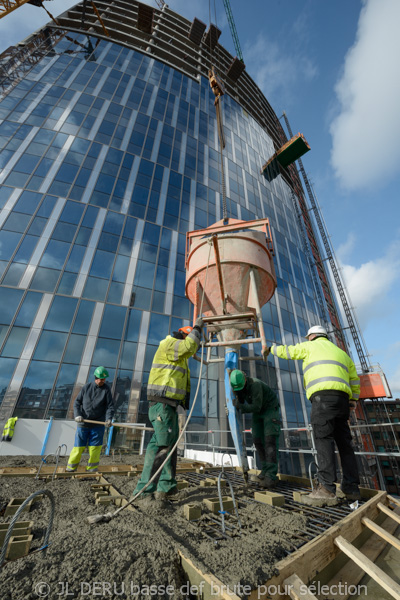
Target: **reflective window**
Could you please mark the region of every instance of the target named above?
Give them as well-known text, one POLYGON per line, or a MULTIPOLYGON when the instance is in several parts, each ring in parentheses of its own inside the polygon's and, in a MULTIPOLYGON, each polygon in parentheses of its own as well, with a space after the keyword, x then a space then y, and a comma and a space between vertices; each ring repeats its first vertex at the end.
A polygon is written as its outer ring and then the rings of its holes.
POLYGON ((125 335, 125 339, 131 341, 137 341, 139 334, 142 315, 142 312, 137 310, 129 310, 128 320, 125 335))
POLYGON ((17 405, 13 415, 25 418, 44 418, 47 405, 54 382, 58 368, 58 363, 52 362, 39 362, 34 360, 31 363, 18 399, 17 405))
POLYGON ((14 324, 18 326, 26 327, 30 327, 32 324, 36 315, 36 313, 42 299, 43 295, 39 293, 33 292, 28 292, 22 304, 17 316, 14 324))
POLYGON ((112 340, 99 337, 97 341, 96 347, 93 355, 92 364, 98 365, 102 365, 106 367, 115 368, 117 364, 118 357, 120 346, 120 341, 112 340))
POLYGON ((46 415, 47 418, 51 416, 59 419, 66 418, 76 378, 78 371, 79 365, 75 364, 63 364, 61 368, 57 379, 49 409, 46 415))
POLYGON ((21 238, 21 234, 19 233, 9 231, 1 230, 0 233, 0 259, 8 261, 13 254, 21 238))
POLYGON ((1 308, 0 313, 0 323, 8 325, 10 324, 14 316, 16 310, 18 306, 23 294, 23 290, 12 289, 3 287, 0 287, 0 304, 1 308))
POLYGON ((71 295, 74 289, 77 277, 75 273, 64 272, 61 279, 59 284, 57 290, 60 294, 71 295))
POLYGON ((71 246, 67 243, 56 240, 50 240, 40 262, 40 266, 56 269, 61 269, 64 263, 70 247, 71 246))
POLYGON ((5 345, 2 352, 2 356, 14 358, 19 358, 25 343, 29 330, 28 328, 13 327, 9 335, 5 345))
POLYGON ((100 277, 105 279, 109 279, 111 274, 115 256, 109 252, 105 252, 100 250, 97 250, 94 257, 92 265, 90 271, 90 275, 96 277, 100 277))
POLYGON ((68 298, 61 296, 55 296, 44 325, 44 329, 66 332, 69 331, 76 308, 78 300, 74 298, 68 298))
POLYGON ((43 360, 60 362, 67 337, 67 334, 57 332, 43 331, 41 335, 36 349, 33 358, 39 360, 43 360))
POLYGON ((103 313, 103 317, 101 326, 99 334, 100 337, 106 337, 120 340, 122 337, 124 325, 126 314, 126 307, 119 307, 110 305, 106 305, 105 309, 103 313))
POLYGON ((169 316, 156 314, 151 315, 148 337, 147 342, 151 344, 157 344, 168 335, 169 331, 169 316))
POLYGON ((82 300, 80 303, 74 325, 72 331, 73 333, 86 334, 88 333, 92 318, 93 312, 95 306, 94 302, 82 300))
POLYGON ((38 267, 31 283, 30 288, 47 292, 54 292, 54 290, 61 272, 57 270, 48 269, 43 267, 38 267))
POLYGON ((0 406, 2 402, 8 386, 12 378, 15 367, 17 363, 17 359, 5 358, 0 358, 0 406))
POLYGON ((3 227, 4 230, 19 232, 24 232, 32 216, 14 212, 13 211, 7 219, 3 227))
POLYGON ((98 301, 102 303, 105 299, 109 283, 109 281, 105 279, 101 279, 94 277, 88 277, 83 293, 83 297, 89 299, 98 301))
POLYGON ((25 271, 25 264, 14 263, 10 265, 10 266, 2 282, 5 285, 13 286, 17 287, 23 274, 25 271))
POLYGON ((67 363, 79 363, 81 358, 82 354, 86 341, 86 336, 83 335, 71 334, 68 341, 65 352, 64 356, 63 361, 67 363))

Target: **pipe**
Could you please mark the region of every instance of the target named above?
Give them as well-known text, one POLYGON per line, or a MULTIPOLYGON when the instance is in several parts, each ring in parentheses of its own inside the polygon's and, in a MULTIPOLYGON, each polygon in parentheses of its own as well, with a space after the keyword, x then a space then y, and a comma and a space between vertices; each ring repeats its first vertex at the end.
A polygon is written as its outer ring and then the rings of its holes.
POLYGON ((53 417, 50 417, 50 420, 48 424, 46 433, 43 441, 43 445, 41 451, 41 456, 43 456, 45 454, 46 448, 47 443, 49 438, 50 432, 53 422, 53 417))
POLYGON ((262 344, 262 348, 267 346, 264 329, 262 317, 261 308, 259 302, 258 293, 255 279, 254 270, 255 269, 251 268, 250 273, 250 279, 255 302, 256 306, 256 311, 257 317, 260 333, 262 344))

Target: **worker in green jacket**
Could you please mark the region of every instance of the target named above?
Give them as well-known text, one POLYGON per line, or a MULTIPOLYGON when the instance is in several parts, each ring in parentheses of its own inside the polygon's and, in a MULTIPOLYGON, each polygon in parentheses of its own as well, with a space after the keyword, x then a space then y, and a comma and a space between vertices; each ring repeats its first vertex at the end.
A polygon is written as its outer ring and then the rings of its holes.
POLYGON ((15 418, 9 418, 5 424, 2 434, 2 441, 11 442, 14 434, 14 431, 15 425, 18 419, 18 417, 13 417, 15 418))
MULTIPOLYGON (((154 356, 147 387, 147 398, 149 402, 149 418, 154 429, 154 433, 147 447, 142 473, 133 495, 137 494, 149 481, 159 468, 178 439, 179 435, 178 415, 177 411, 178 405, 188 410, 190 397, 190 372, 188 364, 188 358, 195 354, 200 343, 203 320, 198 317, 194 327, 186 326, 173 333, 160 342, 159 346, 154 356)), ((176 472, 177 454, 177 448, 160 473, 142 494, 148 496, 154 493, 157 499, 163 500, 177 492, 176 472)))
POLYGON ((335 441, 341 458, 342 476, 341 490, 349 500, 359 499, 359 475, 348 422, 350 409, 354 410, 360 394, 360 382, 354 363, 345 352, 329 341, 326 330, 320 324, 309 328, 306 336, 307 342, 291 345, 272 346, 262 349, 265 358, 270 352, 281 359, 303 360, 304 385, 307 397, 312 402, 311 421, 317 455, 319 485, 312 493, 304 497, 304 503, 318 506, 336 504, 338 500, 336 496, 335 441))
POLYGON ((279 400, 275 392, 259 379, 248 377, 240 370, 233 370, 230 375, 230 382, 235 394, 233 405, 243 413, 252 413, 252 434, 254 444, 261 462, 261 472, 255 479, 263 488, 271 489, 275 487, 277 483, 279 438, 280 432, 279 400))

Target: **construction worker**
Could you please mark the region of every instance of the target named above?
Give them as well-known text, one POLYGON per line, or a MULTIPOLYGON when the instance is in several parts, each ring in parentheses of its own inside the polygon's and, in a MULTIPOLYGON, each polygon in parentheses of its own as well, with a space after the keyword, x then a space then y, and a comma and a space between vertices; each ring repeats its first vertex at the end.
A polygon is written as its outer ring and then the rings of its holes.
POLYGON ((242 370, 233 370, 230 375, 230 383, 236 395, 232 404, 243 413, 252 413, 252 431, 253 441, 261 463, 261 471, 259 475, 250 479, 258 482, 261 486, 267 489, 273 489, 277 483, 279 438, 280 432, 279 400, 274 391, 259 379, 248 377, 242 370))
POLYGON ((339 451, 343 475, 342 479, 341 490, 349 500, 359 499, 359 475, 348 423, 350 409, 354 410, 360 393, 360 381, 353 362, 345 352, 329 341, 325 327, 317 325, 309 329, 306 336, 307 342, 287 346, 285 345, 268 347, 263 349, 264 358, 268 356, 269 352, 283 359, 303 360, 304 385, 307 397, 312 402, 311 421, 317 454, 319 484, 312 493, 304 497, 304 503, 319 506, 337 504, 336 488, 335 441, 339 451))
MULTIPOLYGON (((147 447, 142 473, 133 495, 137 494, 149 481, 161 465, 178 439, 179 431, 177 407, 181 406, 185 409, 189 408, 190 394, 190 371, 188 365, 188 358, 195 354, 199 346, 203 324, 202 318, 197 318, 194 327, 184 326, 161 341, 153 359, 147 389, 147 398, 149 402, 149 418, 154 428, 154 433, 147 447)), ((148 496, 154 493, 156 499, 165 500, 167 496, 172 495, 177 491, 176 471, 177 453, 177 448, 160 473, 142 494, 148 496)))
POLYGON ((2 441, 11 442, 14 434, 14 431, 15 425, 18 419, 18 417, 13 417, 15 418, 9 418, 5 424, 2 434, 2 441))
POLYGON ((109 375, 107 370, 102 366, 98 366, 94 372, 94 381, 87 384, 82 388, 77 397, 74 404, 74 416, 75 420, 78 424, 75 440, 75 445, 71 452, 66 469, 67 472, 75 472, 79 465, 82 454, 87 445, 89 451, 89 459, 86 470, 89 473, 96 473, 98 469, 105 428, 111 426, 114 413, 114 405, 110 388, 106 383, 106 379, 109 375), (97 425, 83 422, 89 420, 105 422, 105 425, 97 425))

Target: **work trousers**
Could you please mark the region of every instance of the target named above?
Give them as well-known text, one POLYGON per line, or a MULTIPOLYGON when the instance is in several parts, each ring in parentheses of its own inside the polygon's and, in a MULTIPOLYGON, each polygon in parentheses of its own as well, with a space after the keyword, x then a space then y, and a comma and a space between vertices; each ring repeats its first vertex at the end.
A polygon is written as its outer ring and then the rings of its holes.
POLYGON ((318 472, 318 480, 329 492, 336 493, 335 483, 336 479, 335 442, 339 452, 342 470, 342 491, 350 493, 358 490, 359 476, 356 459, 352 445, 352 439, 348 423, 349 415, 349 399, 342 394, 333 391, 328 394, 320 395, 316 393, 312 397, 311 421, 317 454, 318 472))
POLYGON ((103 425, 98 427, 78 427, 76 433, 74 445, 69 458, 67 466, 67 472, 76 471, 79 465, 83 451, 88 447, 89 453, 89 460, 86 469, 87 472, 96 472, 98 469, 105 428, 103 425))
MULTIPOLYGON (((154 429, 154 433, 147 447, 142 473, 139 481, 133 494, 138 493, 149 481, 164 461, 173 446, 176 442, 179 436, 179 430, 177 408, 160 402, 152 405, 149 409, 149 418, 154 429)), ((176 479, 177 449, 176 449, 159 474, 145 491, 142 496, 149 495, 156 491, 165 492, 169 492, 176 487, 177 483, 176 479)))
POLYGON ((262 413, 253 413, 252 418, 252 431, 253 441, 261 463, 261 474, 275 480, 277 479, 280 426, 279 422, 275 419, 271 419, 271 413, 269 411, 262 413))

